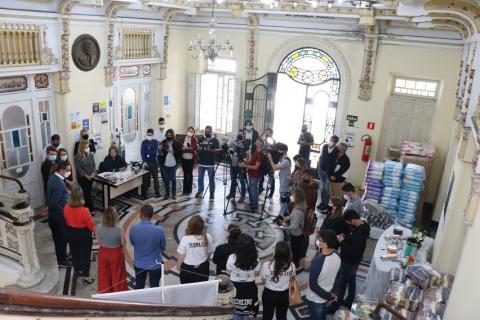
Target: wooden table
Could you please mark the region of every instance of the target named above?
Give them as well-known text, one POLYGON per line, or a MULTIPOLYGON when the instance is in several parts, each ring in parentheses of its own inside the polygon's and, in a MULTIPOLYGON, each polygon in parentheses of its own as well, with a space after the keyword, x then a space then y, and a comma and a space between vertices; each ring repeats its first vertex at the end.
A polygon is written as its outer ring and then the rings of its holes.
POLYGON ((103 199, 102 205, 104 211, 109 205, 111 200, 137 187, 137 192, 140 196, 141 192, 141 187, 143 183, 143 176, 149 172, 143 169, 136 173, 131 171, 127 171, 116 173, 119 176, 127 176, 124 178, 119 178, 115 183, 110 179, 103 178, 97 175, 93 180, 97 183, 102 185, 103 199))

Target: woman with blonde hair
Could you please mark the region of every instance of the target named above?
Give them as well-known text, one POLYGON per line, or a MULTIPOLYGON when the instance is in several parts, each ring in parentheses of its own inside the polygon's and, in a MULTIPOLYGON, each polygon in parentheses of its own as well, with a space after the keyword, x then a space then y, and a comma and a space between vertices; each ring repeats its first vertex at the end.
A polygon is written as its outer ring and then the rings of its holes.
POLYGON ((202 217, 195 215, 189 220, 185 234, 182 238, 177 248, 178 258, 178 267, 180 271, 180 280, 181 284, 205 281, 209 280, 209 256, 213 251, 213 241, 211 235, 205 232, 205 223, 202 217))
POLYGON ((92 215, 94 214, 94 208, 92 199, 91 195, 93 180, 95 176, 96 165, 95 164, 94 156, 90 149, 90 146, 88 141, 81 140, 79 144, 79 149, 74 158, 74 161, 76 172, 78 182, 82 189, 84 194, 84 198, 86 207, 90 210, 92 215))
POLYGON ((75 184, 69 196, 67 204, 65 205, 64 212, 65 221, 67 226, 67 240, 70 248, 74 269, 77 275, 83 276, 83 284, 90 284, 94 282, 90 275, 91 253, 93 240, 92 235, 95 231, 94 223, 89 210, 83 206, 84 204, 84 197, 82 189, 76 184, 75 184))
POLYGON ((124 291, 128 290, 128 285, 126 279, 126 273, 124 247, 126 242, 124 233, 122 229, 118 224, 118 215, 115 207, 109 206, 104 212, 102 218, 102 222, 96 226, 96 235, 100 246, 98 254, 98 292, 101 293, 124 291))

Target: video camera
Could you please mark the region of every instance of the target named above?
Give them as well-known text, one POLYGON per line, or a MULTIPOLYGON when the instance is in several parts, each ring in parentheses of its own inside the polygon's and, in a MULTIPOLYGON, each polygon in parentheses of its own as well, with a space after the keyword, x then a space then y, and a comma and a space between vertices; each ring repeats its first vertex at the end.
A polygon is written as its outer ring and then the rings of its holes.
POLYGON ((246 141, 236 141, 231 145, 226 144, 228 143, 224 143, 221 145, 223 156, 223 158, 233 166, 237 166, 237 164, 244 161, 247 156, 247 152, 249 148, 249 140, 244 140, 246 141))
POLYGON ((209 148, 209 144, 207 140, 205 139, 200 139, 198 143, 198 150, 201 151, 207 151, 209 148))
POLYGON ((272 159, 273 163, 277 164, 280 160, 283 155, 283 154, 279 152, 279 146, 281 150, 281 147, 285 145, 282 143, 277 143, 270 146, 263 150, 263 153, 266 157, 269 153, 272 157, 272 159))

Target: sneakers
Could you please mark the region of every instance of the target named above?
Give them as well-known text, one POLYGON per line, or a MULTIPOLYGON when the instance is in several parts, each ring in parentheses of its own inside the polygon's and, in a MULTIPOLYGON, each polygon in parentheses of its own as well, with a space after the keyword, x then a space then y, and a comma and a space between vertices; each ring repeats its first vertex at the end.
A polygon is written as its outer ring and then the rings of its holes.
POLYGON ((196 193, 195 196, 196 199, 201 199, 202 197, 203 196, 199 193, 196 193))
POLYGON ((176 196, 174 194, 171 198, 174 200, 176 200, 176 196))
POLYGON ((169 195, 165 195, 163 198, 163 200, 167 200, 171 197, 169 195))
POLYGON ((159 198, 160 196, 160 192, 156 191, 158 192, 155 192, 155 197, 159 198))
POLYGON ((214 201, 214 196, 212 193, 209 198, 209 201, 212 202, 214 201))
POLYGON ((245 196, 244 196, 240 197, 241 198, 237 201, 240 203, 246 202, 245 201, 245 196))

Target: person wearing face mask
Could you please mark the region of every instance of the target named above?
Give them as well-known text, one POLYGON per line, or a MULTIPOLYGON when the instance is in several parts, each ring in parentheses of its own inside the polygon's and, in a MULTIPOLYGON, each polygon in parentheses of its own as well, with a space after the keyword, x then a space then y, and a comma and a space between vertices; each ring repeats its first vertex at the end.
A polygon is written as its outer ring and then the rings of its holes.
POLYGON ((62 148, 60 141, 61 140, 59 135, 57 134, 53 134, 50 139, 50 140, 49 144, 45 147, 45 152, 47 155, 47 148, 51 146, 55 147, 57 150, 61 148, 62 148))
POLYGON ((199 199, 203 198, 204 186, 204 180, 205 172, 209 173, 208 174, 209 180, 210 201, 214 201, 215 185, 215 176, 214 178, 215 170, 216 156, 220 148, 220 144, 217 138, 213 135, 211 126, 205 126, 205 135, 198 140, 199 145, 198 158, 198 189, 195 198, 199 199))
POLYGON ((45 191, 46 193, 48 180, 51 174, 50 174, 52 167, 56 164, 57 158, 57 151, 55 147, 53 146, 48 146, 46 150, 46 157, 41 166, 41 172, 43 181, 44 189, 44 193, 45 191))
POLYGON ((67 246, 66 225, 64 214, 64 208, 68 199, 68 191, 63 180, 71 175, 71 167, 66 162, 60 161, 56 165, 56 172, 49 178, 47 186, 48 221, 55 247, 55 252, 57 259, 57 264, 60 266, 68 266, 72 264, 67 259, 67 254, 66 250, 67 246))
POLYGON ((159 187, 158 170, 158 155, 159 143, 154 137, 154 129, 148 129, 146 133, 146 138, 142 141, 141 148, 141 155, 145 169, 150 173, 143 175, 143 181, 142 185, 141 190, 142 197, 146 198, 148 189, 151 183, 151 178, 153 178, 154 184, 154 188, 156 197, 160 197, 159 187))
POLYGON ((179 142, 175 138, 175 134, 173 129, 168 129, 166 133, 166 139, 160 143, 160 166, 163 171, 164 182, 165 188, 165 193, 164 200, 168 200, 171 196, 174 201, 176 198, 176 174, 177 166, 180 161, 182 151, 179 142))
POLYGON ((324 220, 319 230, 332 230, 338 235, 343 234, 347 231, 346 226, 343 220, 343 199, 339 198, 331 198, 331 212, 324 220))
POLYGON ((256 148, 256 152, 252 154, 251 159, 245 159, 245 162, 238 163, 238 167, 247 169, 249 180, 249 195, 251 210, 252 213, 256 213, 258 209, 259 195, 259 189, 258 191, 259 184, 259 180, 262 174, 260 166, 261 166, 264 157, 263 152, 264 141, 258 138, 255 143, 256 148))
POLYGON ((327 313, 327 303, 330 301, 334 302, 338 299, 336 294, 333 291, 337 284, 337 277, 339 277, 339 271, 341 267, 341 260, 334 248, 337 246, 337 240, 335 232, 331 230, 322 230, 317 233, 316 240, 316 245, 319 250, 315 255, 310 264, 309 279, 309 285, 306 296, 308 306, 310 313, 310 319, 321 320, 325 320, 327 313))
POLYGON ((328 312, 334 312, 342 305, 350 309, 354 300, 356 293, 356 273, 359 265, 362 260, 370 232, 370 228, 367 222, 362 219, 358 213, 353 210, 346 210, 343 215, 344 222, 351 229, 345 233, 347 234, 341 234, 336 237, 340 243, 341 255, 341 267, 339 277, 339 282, 338 289, 336 293, 338 297, 338 301, 333 304, 328 312), (347 298, 344 299, 344 297, 348 287, 348 293, 347 298))
POLYGON ((328 143, 323 145, 317 167, 320 180, 321 183, 320 188, 321 201, 318 207, 319 210, 328 210, 329 194, 329 178, 333 172, 335 168, 338 155, 337 144, 339 140, 339 136, 333 135, 328 143))
POLYGON ((289 210, 288 210, 290 194, 289 193, 289 182, 288 177, 292 176, 291 175, 291 161, 287 155, 288 150, 288 146, 282 143, 278 143, 277 147, 277 151, 281 154, 281 158, 280 158, 278 163, 276 165, 273 161, 272 156, 269 152, 267 155, 271 167, 273 172, 278 171, 279 173, 279 181, 280 185, 279 189, 280 195, 280 209, 279 216, 283 216, 288 214, 289 210))
POLYGON ((312 214, 314 214, 317 200, 318 196, 318 191, 319 185, 314 179, 314 171, 310 168, 306 168, 302 173, 302 188, 306 196, 307 211, 312 214))
POLYGON ((350 167, 350 160, 346 153, 348 146, 344 143, 339 143, 337 147, 338 152, 338 156, 336 161, 335 166, 330 176, 329 181, 329 191, 330 197, 341 197, 343 196, 342 192, 342 188, 345 183, 346 177, 345 177, 347 172, 350 167))
MULTIPOLYGON (((264 142, 264 148, 267 149, 272 148, 276 143, 275 139, 273 139, 273 129, 269 128, 266 128, 264 134, 261 138, 264 142)), ((269 178, 271 182, 270 191, 268 195, 267 194, 268 198, 272 198, 275 191, 275 183, 274 172, 272 172, 268 174, 268 178, 269 178)), ((265 176, 260 177, 259 188, 259 193, 262 193, 264 190, 264 184, 265 176)))
MULTIPOLYGON (((73 187, 73 182, 76 181, 76 171, 74 167, 72 162, 68 159, 68 154, 66 150, 67 149, 61 148, 57 150, 57 163, 60 161, 64 161, 72 167, 72 171, 71 175, 67 178, 66 177, 65 182, 66 184, 68 189, 71 191, 73 187)), ((51 174, 55 173, 54 166, 50 171, 51 174)))
POLYGON ((297 142, 297 143, 300 147, 299 148, 299 153, 302 157, 304 159, 307 161, 307 167, 310 167, 310 153, 311 147, 314 142, 314 138, 312 134, 308 131, 308 127, 307 123, 302 125, 301 133, 297 142))
POLYGON ((93 139, 89 139, 89 137, 88 130, 82 129, 80 132, 80 140, 75 143, 74 150, 74 156, 78 153, 79 147, 80 142, 84 141, 88 143, 90 150, 91 153, 95 154, 96 152, 96 148, 93 139))
MULTIPOLYGON (((230 167, 230 174, 231 180, 230 191, 226 198, 229 199, 235 199, 236 190, 238 185, 238 179, 240 182, 240 198, 238 202, 242 204, 245 200, 247 187, 246 189, 246 182, 247 178, 245 169, 238 167, 238 160, 235 164, 230 167)), ((244 129, 239 129, 236 140, 230 143, 229 148, 236 150, 242 150, 241 153, 246 153, 249 147, 245 141, 244 136, 244 129)), ((234 157, 238 159, 237 151, 236 153, 232 155, 232 165, 234 157)))
POLYGON ((355 188, 351 183, 347 183, 342 187, 343 197, 346 201, 346 203, 344 211, 351 209, 358 213, 361 217, 364 212, 364 205, 355 188))
POLYGON ((298 158, 295 160, 295 167, 291 177, 290 178, 290 189, 292 193, 296 190, 301 189, 302 187, 302 174, 304 169, 305 171, 307 164, 306 160, 300 157, 296 157, 298 158))
POLYGON ((82 189, 84 195, 85 205, 90 211, 93 216, 94 214, 94 206, 91 193, 92 191, 92 186, 96 171, 96 167, 93 153, 90 152, 90 148, 88 140, 81 140, 79 144, 79 152, 75 155, 74 160, 77 178, 78 182, 82 189))
POLYGON ((252 154, 256 151, 255 142, 259 138, 259 134, 254 128, 254 124, 252 119, 246 119, 244 123, 244 139, 250 141, 250 153, 252 154))
POLYGON ((197 139, 195 135, 195 130, 193 127, 189 127, 186 134, 181 143, 182 148, 182 152, 181 161, 184 179, 183 182, 183 196, 192 194, 193 176, 193 170, 195 163, 198 159, 198 143, 197 139))
MULTIPOLYGON (((160 143, 165 140, 166 136, 166 130, 167 132, 165 118, 161 117, 158 119, 158 123, 159 127, 154 130, 154 134, 153 136, 155 140, 156 140, 160 143)), ((160 169, 160 175, 163 182, 165 179, 163 171, 164 173, 164 171, 160 169)), ((160 164, 160 148, 157 150, 159 151, 158 158, 158 164, 160 164)))
POLYGON ((122 157, 118 154, 118 150, 116 146, 111 146, 109 149, 109 154, 105 157, 104 161, 100 164, 99 170, 100 174, 102 172, 104 172, 125 171, 127 168, 127 164, 122 157))

